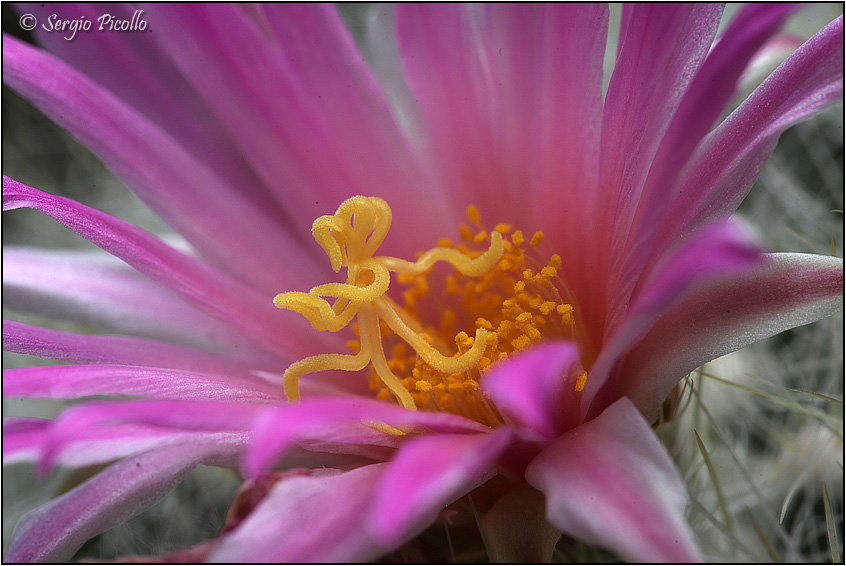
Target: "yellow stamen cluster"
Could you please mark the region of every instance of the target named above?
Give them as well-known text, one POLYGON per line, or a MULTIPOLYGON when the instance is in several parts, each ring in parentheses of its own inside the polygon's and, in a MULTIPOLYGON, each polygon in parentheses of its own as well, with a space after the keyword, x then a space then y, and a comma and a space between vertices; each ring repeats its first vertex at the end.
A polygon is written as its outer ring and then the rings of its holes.
MULTIPOLYGON (((298 378, 308 373, 332 369, 356 371, 371 365, 370 386, 381 400, 395 399, 401 406, 457 413, 494 427, 503 421, 496 408, 485 397, 479 385, 488 367, 548 336, 572 338, 573 308, 558 295, 560 256, 552 254, 545 263, 539 263, 525 245, 537 248, 544 239, 541 231, 528 238, 508 224, 497 224, 490 233, 481 226, 481 215, 474 205, 466 210, 470 224, 459 225, 461 244, 445 238, 438 241, 438 247, 421 254, 414 263, 395 258, 374 255, 391 225, 391 210, 382 199, 357 196, 343 202, 334 215, 318 218, 313 224, 312 235, 326 252, 335 271, 347 267, 346 283, 330 283, 312 288, 308 293, 292 292, 279 294, 273 301, 277 307, 295 311, 306 317, 315 329, 336 332, 352 323, 359 340, 350 340, 346 346, 355 354, 319 354, 294 363, 284 373, 284 389, 290 402, 299 400, 298 378), (403 286, 401 307, 387 295, 391 272, 396 273, 398 283, 403 286), (448 263, 452 270, 443 277, 431 277, 436 262, 448 263), (430 287, 436 280, 439 284, 434 293, 430 287), (488 241, 487 250, 477 248, 488 241), (387 358, 385 340, 392 357, 387 358), (473 336, 461 328, 474 330, 473 336), (324 297, 334 298, 332 305, 324 297)), ((581 375, 574 388, 582 391, 587 376, 581 375)))
MULTIPOLYGON (((483 352, 477 363, 461 372, 446 373, 429 365, 426 361, 400 344, 395 346, 389 365, 402 379, 402 384, 410 393, 416 405, 421 408, 458 413, 492 426, 502 421, 496 410, 479 391, 479 383, 487 369, 513 352, 523 349, 547 336, 572 337, 572 307, 560 298, 555 283, 562 258, 553 254, 545 265, 540 265, 524 247, 526 240, 522 232, 507 224, 497 224, 490 234, 480 225, 480 213, 474 205, 467 208, 467 218, 475 227, 463 223, 458 229, 463 243, 455 245, 450 240, 440 240, 439 245, 450 246, 470 258, 479 257, 483 252, 467 247, 482 242, 495 234, 503 238, 503 254, 492 268, 480 276, 468 277, 457 270, 443 278, 443 292, 438 294, 437 312, 440 317, 439 327, 425 327, 432 343, 440 337, 451 336, 460 354, 478 347, 480 339, 458 329, 459 319, 487 332, 483 352)), ((421 305, 430 290, 427 274, 399 276, 398 282, 406 287, 403 293, 403 308, 410 316, 419 317, 421 305)), ((384 401, 390 398, 390 392, 376 375, 371 375, 370 385, 384 401)), ((529 246, 538 247, 543 239, 543 232, 537 232, 529 240, 529 246)))

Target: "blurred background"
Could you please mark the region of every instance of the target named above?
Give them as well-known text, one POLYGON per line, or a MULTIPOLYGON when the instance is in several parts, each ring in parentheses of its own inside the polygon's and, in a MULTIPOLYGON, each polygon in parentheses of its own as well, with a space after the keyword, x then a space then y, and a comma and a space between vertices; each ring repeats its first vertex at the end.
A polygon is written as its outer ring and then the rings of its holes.
MULTIPOLYGON (((843 558, 843 320, 841 315, 783 334, 708 365, 684 382, 677 418, 658 429, 680 466, 692 493, 691 522, 712 560, 831 561, 830 530, 836 531, 839 556, 843 558), (700 435, 711 462, 707 462, 693 431, 700 435)), ((740 211, 772 250, 843 256, 843 102, 786 132, 740 211)), ((42 190, 72 198, 163 236, 169 229, 92 155, 25 101, 4 86, 2 94, 2 172, 42 190)), ((216 534, 238 481, 233 471, 203 468, 145 514, 89 542, 76 557, 108 559, 123 554, 161 554, 196 543, 216 534)), ((3 478, 3 551, 20 516, 81 477, 55 471, 47 482, 36 480, 29 465, 7 466, 3 478)), ((3 244, 88 249, 93 246, 38 212, 21 210, 2 215, 3 244)), ((843 12, 841 3, 812 4, 792 17, 785 31, 803 41, 843 12)), ((3 400, 3 416, 50 416, 58 410, 58 404, 3 400)), ((340 11, 361 44, 367 25, 368 4, 342 4, 340 11)), ((30 40, 18 24, 18 15, 5 2, 1 7, 3 32, 30 40)), ((57 362, 3 352, 3 368, 57 362)), ((606 60, 609 69, 613 64, 620 7, 614 6, 606 60)), ((44 324, 5 310, 4 317, 44 324)), ((574 557, 563 549, 557 556, 562 562, 574 557)), ((724 22, 737 10, 737 5, 728 5, 724 22)), ((614 559, 600 553, 577 556, 614 559)))

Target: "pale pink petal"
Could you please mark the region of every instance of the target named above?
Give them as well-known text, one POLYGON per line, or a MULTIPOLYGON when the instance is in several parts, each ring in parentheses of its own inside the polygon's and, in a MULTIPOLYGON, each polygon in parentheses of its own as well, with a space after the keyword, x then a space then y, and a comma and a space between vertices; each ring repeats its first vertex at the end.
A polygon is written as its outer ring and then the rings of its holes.
POLYGON ((157 450, 151 450, 120 461, 79 486, 24 516, 18 524, 4 560, 8 562, 65 562, 90 538, 130 518, 149 506, 178 484, 200 463, 223 465, 230 460, 240 451, 243 439, 234 440, 228 436, 200 443, 194 440, 157 450))
POLYGON ((235 279, 169 246, 157 238, 123 221, 65 198, 45 193, 4 176, 3 195, 4 210, 28 207, 41 211, 108 252, 123 260, 152 279, 168 287, 200 307, 206 312, 240 330, 255 342, 271 350, 293 359, 329 349, 340 339, 311 331, 307 321, 294 313, 281 311, 272 305, 272 296, 266 297, 235 279))
MULTIPOLYGON (((242 377, 249 377, 264 364, 186 347, 178 346, 164 342, 132 337, 79 334, 48 329, 8 320, 3 320, 3 350, 80 364, 88 363, 99 364, 120 364, 134 366, 147 366, 242 377)), ((284 369, 277 366, 277 370, 284 369)))
POLYGON ((529 428, 544 438, 551 439, 578 424, 581 412, 580 402, 581 396, 575 388, 581 369, 577 345, 567 342, 552 342, 515 356, 493 367, 485 376, 482 387, 491 397, 499 411, 509 424, 529 428))
MULTIPOLYGON (((736 92, 743 72, 758 49, 779 29, 783 22, 798 6, 790 3, 772 4, 749 4, 742 9, 710 52, 682 97, 659 147, 645 184, 629 234, 624 260, 617 279, 618 283, 610 301, 613 306, 627 304, 639 278, 644 271, 652 243, 670 202, 677 193, 675 185, 681 170, 679 164, 688 162, 696 147, 722 116, 736 92)), ((624 308, 615 308, 616 315, 624 315, 624 308)), ((612 314, 607 326, 614 326, 615 320, 612 314)))
POLYGON ((267 209, 255 205, 243 196, 242 188, 226 185, 153 124, 98 85, 48 54, 9 37, 4 37, 3 62, 3 80, 93 151, 173 228, 216 265, 228 267, 233 276, 256 285, 268 293, 275 292, 280 284, 286 287, 307 285, 310 274, 318 274, 325 270, 315 255, 305 248, 299 234, 288 231, 284 223, 269 215, 267 209), (289 265, 295 263, 298 269, 290 269, 289 265))
POLYGON ((721 124, 707 138, 694 154, 680 181, 672 202, 664 215, 649 264, 653 265, 661 258, 658 252, 675 240, 688 234, 716 218, 725 217, 734 212, 749 190, 772 152, 779 135, 790 126, 808 118, 840 97, 843 91, 843 20, 841 16, 811 38, 790 57, 766 80, 721 124))
POLYGON ((495 461, 507 448, 513 437, 512 431, 506 426, 493 431, 480 434, 443 434, 424 436, 405 443, 386 469, 379 483, 370 520, 367 525, 373 529, 376 539, 386 547, 393 548, 417 534, 431 524, 443 508, 488 480, 496 473, 495 461))
POLYGON ((703 363, 785 330, 829 316, 843 308, 843 260, 838 258, 800 254, 768 254, 763 267, 730 278, 718 280, 683 298, 661 315, 643 339, 625 357, 618 372, 622 376, 613 395, 628 395, 648 418, 656 416, 659 405, 679 379, 703 363))
MULTIPOLYGON (((204 433, 176 431, 141 425, 123 424, 113 424, 109 426, 89 430, 64 444, 51 455, 53 465, 75 468, 107 463, 153 449, 189 442, 202 443, 226 437, 240 441, 245 447, 249 439, 247 432, 224 432, 204 433)), ((41 459, 44 449, 49 447, 49 436, 53 421, 38 419, 10 418, 3 422, 3 464, 18 462, 37 462, 41 459)))
POLYGON ((26 367, 6 370, 3 374, 3 395, 14 397, 68 399, 99 395, 122 395, 143 397, 151 399, 219 400, 229 400, 240 403, 268 403, 277 402, 284 399, 282 391, 273 387, 262 380, 216 374, 190 372, 167 368, 115 365, 70 365, 26 367))
POLYGON ((598 357, 590 372, 583 394, 582 415, 591 418, 595 416, 616 399, 616 381, 628 380, 628 376, 614 372, 621 358, 638 343, 667 308, 687 294, 716 279, 724 279, 739 272, 750 270, 762 262, 761 250, 742 226, 732 221, 716 222, 681 243, 676 250, 657 267, 652 277, 637 295, 624 319, 604 344, 598 357))
POLYGON ((588 543, 608 548, 629 562, 690 562, 700 560, 694 538, 685 520, 686 490, 670 456, 649 425, 629 400, 624 397, 608 408, 598 417, 565 434, 532 461, 526 472, 527 481, 547 496, 547 519, 566 533, 588 543))
MULTIPOLYGON (((213 432, 242 433, 251 429, 257 417, 267 410, 265 405, 214 401, 157 401, 144 400, 119 402, 109 401, 99 401, 76 405, 62 412, 45 435, 37 469, 43 474, 55 463, 61 452, 73 444, 86 439, 103 439, 119 433, 119 424, 144 425, 166 432, 185 432, 206 433, 213 432)), ((202 434, 194 434, 199 439, 202 434)))
POLYGON ((7 246, 3 248, 3 296, 6 307, 13 311, 72 322, 95 329, 144 336, 199 348, 227 352, 237 351, 254 354, 258 349, 231 327, 200 312, 166 288, 153 282, 116 258, 100 250, 95 252, 39 249, 7 246))
POLYGON ((362 521, 371 511, 376 490, 387 464, 373 464, 343 472, 331 469, 315 470, 309 475, 295 475, 279 481, 246 519, 233 531, 223 538, 220 545, 209 558, 209 562, 250 563, 368 562, 393 549, 378 544, 374 537, 362 529, 362 521))
POLYGON ((246 455, 243 467, 248 476, 254 476, 271 466, 274 461, 297 444, 314 441, 341 447, 345 444, 372 444, 394 446, 428 430, 440 433, 470 433, 490 430, 481 424, 453 414, 406 410, 399 406, 370 399, 349 397, 332 399, 306 400, 298 404, 281 407, 260 417, 256 422, 254 439, 251 449, 246 455))
POLYGON ((77 32, 69 42, 72 31, 47 31, 39 25, 33 31, 37 43, 109 91, 164 131, 178 144, 230 186, 238 187, 243 196, 266 210, 272 210, 278 206, 257 179, 221 126, 217 118, 183 77, 159 45, 160 34, 154 32, 165 13, 125 3, 110 3, 108 10, 96 4, 78 3, 52 3, 44 5, 30 3, 17 6, 19 14, 27 13, 35 16, 39 22, 49 22, 48 18, 68 21, 86 18, 99 28, 101 17, 108 26, 108 16, 146 26, 140 33, 77 32))

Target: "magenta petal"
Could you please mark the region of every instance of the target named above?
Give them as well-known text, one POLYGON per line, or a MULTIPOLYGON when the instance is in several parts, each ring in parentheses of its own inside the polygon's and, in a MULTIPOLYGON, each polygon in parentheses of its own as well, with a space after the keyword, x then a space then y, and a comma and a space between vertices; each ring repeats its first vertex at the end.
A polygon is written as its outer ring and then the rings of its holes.
POLYGON ((31 461, 37 459, 40 444, 43 440, 45 432, 53 421, 38 418, 20 417, 4 418, 2 433, 2 452, 4 465, 18 461, 31 461))
POLYGON ((24 516, 18 524, 4 560, 8 562, 64 562, 71 558, 86 540, 130 518, 146 508, 179 483, 200 463, 218 464, 231 460, 240 449, 240 443, 225 437, 216 441, 198 444, 196 439, 159 450, 153 450, 122 460, 79 486, 24 516))
POLYGON ((532 461, 526 471, 527 481, 547 496, 547 519, 566 533, 586 542, 611 549, 629 562, 686 562, 699 561, 699 554, 691 532, 685 520, 686 489, 671 458, 647 422, 628 399, 622 398, 608 408, 598 417, 565 434, 532 461))
POLYGON ((470 433, 490 430, 476 422, 453 414, 422 411, 411 411, 398 406, 370 399, 352 398, 325 398, 317 400, 305 400, 299 404, 284 406, 260 417, 256 423, 253 443, 244 460, 243 467, 247 475, 254 476, 266 469, 279 457, 296 445, 305 441, 317 441, 330 444, 364 444, 395 445, 406 440, 416 432, 415 428, 420 427, 442 433, 470 433), (405 434, 383 432, 385 425, 405 434))
POLYGON ((665 311, 642 340, 625 358, 618 372, 626 377, 620 381, 615 395, 628 395, 648 418, 655 416, 659 405, 680 378, 704 363, 757 341, 791 328, 818 320, 843 309, 843 259, 803 254, 766 254, 764 265, 757 269, 714 282, 696 293, 688 295, 665 311))
POLYGON ((318 470, 308 475, 288 477, 276 483, 268 494, 237 528, 222 539, 220 545, 208 559, 212 562, 247 563, 270 563, 274 562, 293 563, 328 562, 342 563, 371 561, 392 549, 382 546, 362 530, 362 518, 367 516, 373 504, 374 495, 387 464, 373 464, 342 472, 330 469, 318 470))
POLYGON ((100 247, 123 260, 141 272, 185 297, 213 316, 239 328, 256 343, 294 359, 308 353, 318 353, 321 343, 330 349, 334 338, 310 332, 308 322, 293 313, 282 313, 274 307, 270 299, 223 273, 169 246, 157 238, 123 221, 65 198, 48 194, 4 176, 3 191, 3 210, 29 207, 41 211, 100 247))
POLYGON ((405 443, 387 468, 379 484, 370 521, 370 525, 378 541, 388 547, 395 547, 416 534, 432 523, 440 510, 492 477, 495 472, 495 461, 505 450, 512 440, 512 432, 507 426, 492 432, 480 434, 444 434, 424 436, 405 443))
POLYGON ((568 341, 546 344, 515 356, 493 367, 483 381, 483 389, 489 393, 503 417, 510 423, 529 428, 546 438, 551 439, 576 425, 579 421, 581 396, 574 388, 581 371, 578 348, 568 341))
POLYGON ((299 236, 288 233, 283 224, 268 215, 265 209, 247 201, 241 188, 226 185, 159 129, 97 84, 48 54, 4 35, 3 64, 3 80, 90 148, 172 227, 215 264, 229 268, 232 274, 257 285, 266 292, 274 292, 280 283, 287 287, 307 285, 307 273, 320 273, 321 269, 317 256, 303 250, 299 236), (295 261, 299 267, 295 270, 286 267, 295 261))

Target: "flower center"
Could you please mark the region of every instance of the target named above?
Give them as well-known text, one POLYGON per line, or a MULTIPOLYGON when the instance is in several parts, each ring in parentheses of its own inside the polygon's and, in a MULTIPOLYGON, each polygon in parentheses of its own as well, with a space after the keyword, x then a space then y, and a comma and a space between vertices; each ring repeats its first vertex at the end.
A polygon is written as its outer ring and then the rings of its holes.
MULTIPOLYGON (((285 292, 274 297, 276 307, 292 310, 306 317, 315 329, 336 332, 353 322, 359 340, 347 343, 354 354, 320 354, 293 363, 284 374, 284 390, 290 402, 299 400, 298 379, 306 374, 330 369, 356 371, 371 365, 370 386, 381 400, 395 399, 403 407, 458 413, 493 427, 503 420, 478 387, 487 368, 546 336, 572 338, 573 308, 562 300, 556 288, 561 258, 553 253, 544 266, 528 252, 522 232, 502 223, 489 233, 482 228, 477 207, 467 207, 467 218, 474 227, 460 225, 461 245, 442 238, 437 247, 419 255, 416 263, 385 256, 373 256, 389 230, 392 217, 390 207, 381 198, 357 196, 344 201, 334 215, 320 217, 313 223, 312 234, 328 255, 334 271, 347 267, 347 282, 322 284, 307 292, 285 292), (405 287, 402 307, 387 295, 391 272, 396 273, 399 284, 405 287), (439 277, 433 273, 437 262, 449 265, 450 272, 439 277), (385 356, 385 340, 391 347, 392 358, 385 356), (430 293, 433 283, 444 287, 436 293, 430 293), (469 248, 488 242, 487 250, 469 248), (474 329, 474 337, 460 327, 474 329), (334 298, 332 305, 324 297, 334 298)), ((544 235, 538 231, 528 242, 533 249, 540 245, 544 235)), ((578 391, 584 387, 584 375, 577 386, 578 391)))

